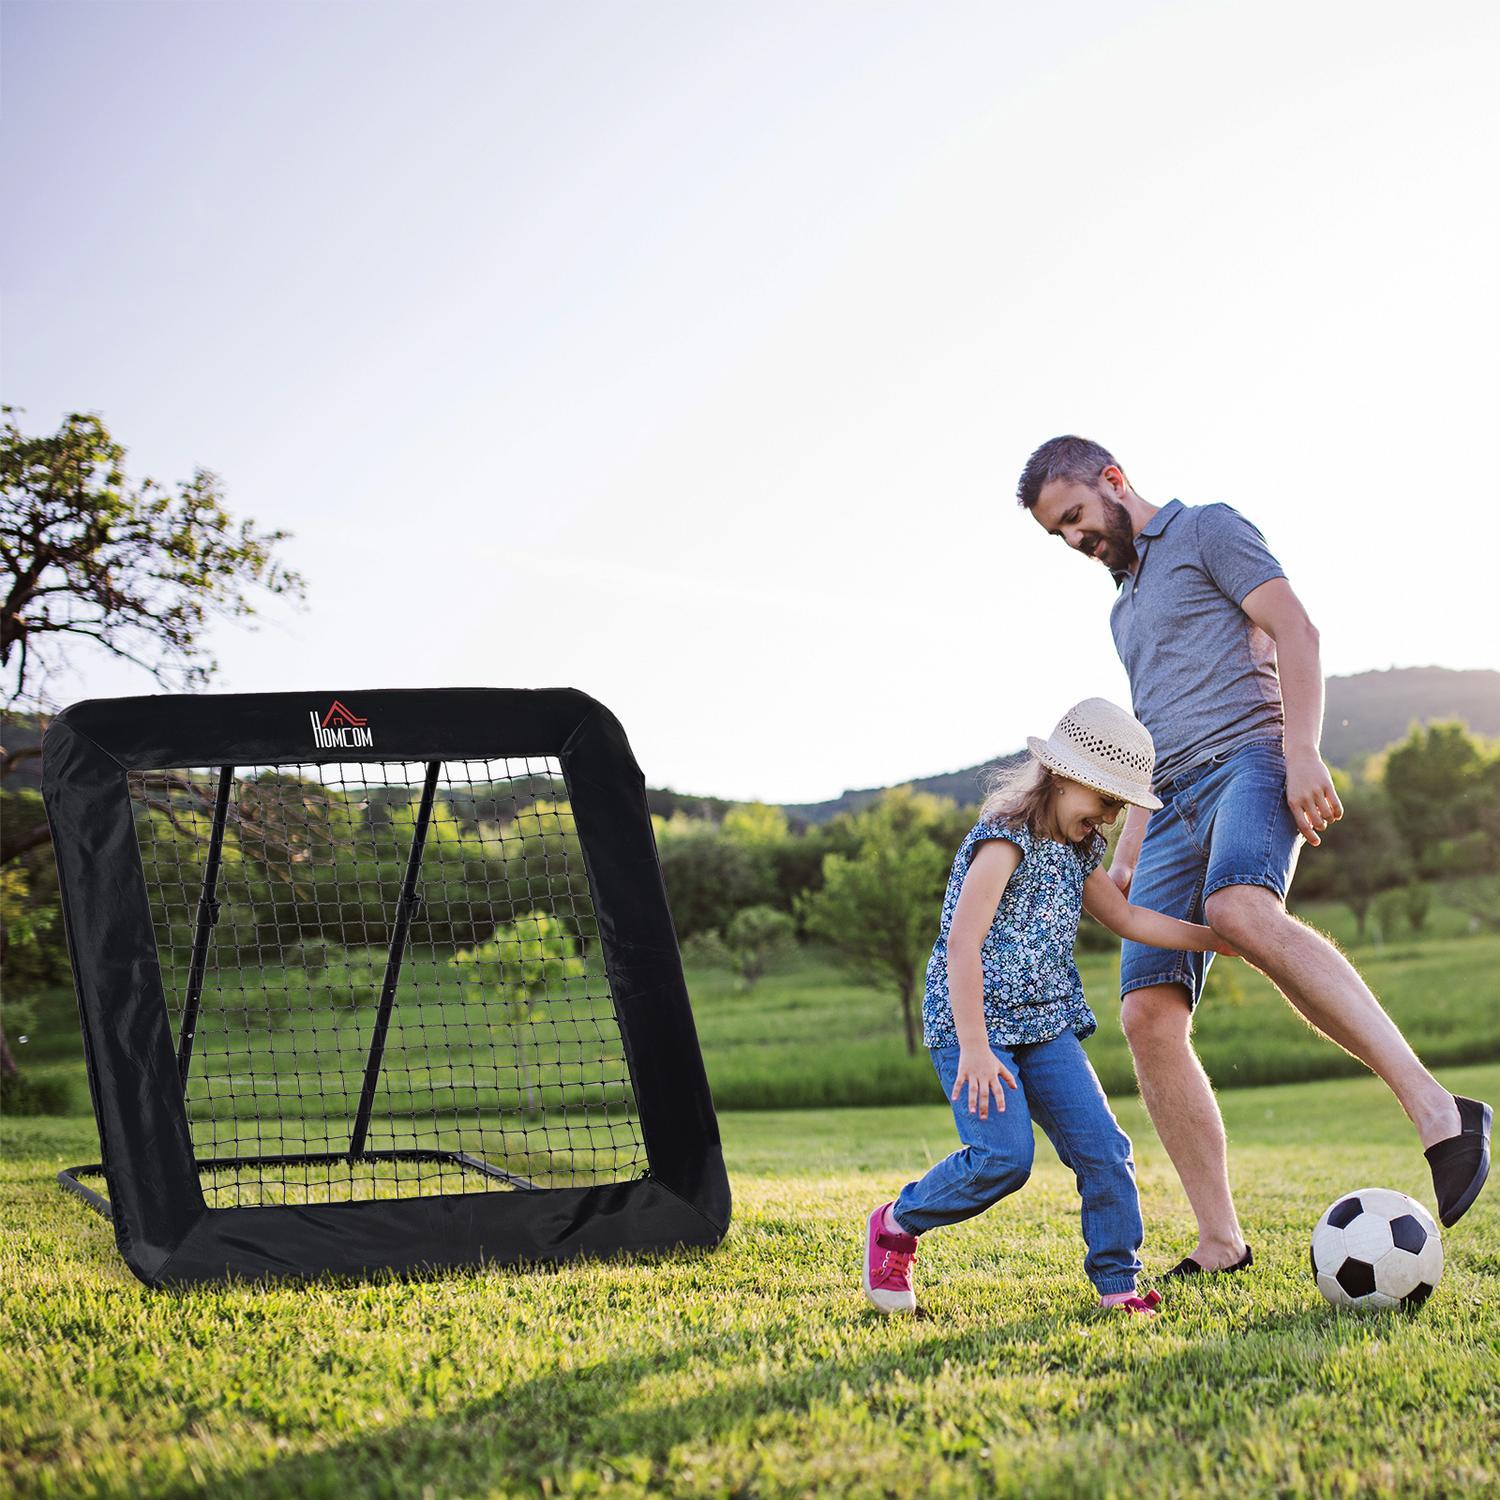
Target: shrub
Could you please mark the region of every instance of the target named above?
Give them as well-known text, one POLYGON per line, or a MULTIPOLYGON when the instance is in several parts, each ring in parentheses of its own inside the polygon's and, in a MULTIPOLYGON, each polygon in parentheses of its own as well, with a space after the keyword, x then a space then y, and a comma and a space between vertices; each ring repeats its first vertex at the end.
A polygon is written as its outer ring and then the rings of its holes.
POLYGON ((746 991, 752 988, 795 943, 795 924, 788 914, 766 906, 752 906, 736 914, 723 937, 714 929, 692 936, 683 947, 687 962, 704 967, 730 969, 738 976, 739 988, 746 991))
POLYGON ((1404 911, 1414 933, 1419 933, 1423 930, 1431 905, 1432 898, 1429 886, 1420 880, 1414 878, 1405 889, 1404 911))
POLYGON ((11 1116, 61 1115, 69 1112, 71 1093, 65 1080, 59 1079, 39 1080, 28 1074, 0 1074, 0 1115, 11 1116))

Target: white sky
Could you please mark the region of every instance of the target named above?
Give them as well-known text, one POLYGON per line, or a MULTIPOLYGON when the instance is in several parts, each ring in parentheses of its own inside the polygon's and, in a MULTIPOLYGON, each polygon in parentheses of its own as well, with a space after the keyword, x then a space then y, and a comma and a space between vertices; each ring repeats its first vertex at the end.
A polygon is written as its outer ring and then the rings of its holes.
MULTIPOLYGON (((176 482, 201 465, 221 474, 231 510, 296 533, 282 555, 309 579, 309 610, 214 632, 224 692, 440 685, 579 686, 616 710, 650 783, 741 798, 802 801, 954 768, 1012 750, 1086 695, 1130 698, 1108 631, 1107 573, 1045 535, 1013 500, 1018 471, 1037 442, 1073 430, 1109 445, 1151 503, 1229 501, 1260 525, 1320 628, 1328 674, 1398 666, 1498 667, 1494 448, 1497 314, 1500 8, 1491 4, 753 3, 8 3, 4 3, 4 391, 28 431, 53 431, 66 410, 97 410, 130 451, 131 473, 176 482)), ((63 699, 155 690, 140 672, 80 650, 63 699)))

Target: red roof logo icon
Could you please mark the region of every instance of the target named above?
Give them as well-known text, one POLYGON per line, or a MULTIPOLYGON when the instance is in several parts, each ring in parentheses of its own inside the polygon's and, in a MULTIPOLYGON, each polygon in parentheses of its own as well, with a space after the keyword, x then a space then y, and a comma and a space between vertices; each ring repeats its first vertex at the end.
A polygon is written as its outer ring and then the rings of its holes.
POLYGON ((335 699, 321 721, 321 726, 326 729, 331 725, 337 727, 362 727, 368 724, 368 720, 356 716, 340 701, 335 699))

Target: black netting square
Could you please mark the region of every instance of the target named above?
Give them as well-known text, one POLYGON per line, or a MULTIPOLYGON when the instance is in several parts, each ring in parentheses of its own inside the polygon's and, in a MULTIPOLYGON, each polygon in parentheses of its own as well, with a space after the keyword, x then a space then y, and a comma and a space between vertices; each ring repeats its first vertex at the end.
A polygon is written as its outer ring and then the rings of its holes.
POLYGON ((647 1159, 581 852, 558 761, 536 756, 469 761, 336 763, 130 772, 129 785, 195 1159, 209 1207, 256 1206, 591 1185, 645 1176, 647 1159))

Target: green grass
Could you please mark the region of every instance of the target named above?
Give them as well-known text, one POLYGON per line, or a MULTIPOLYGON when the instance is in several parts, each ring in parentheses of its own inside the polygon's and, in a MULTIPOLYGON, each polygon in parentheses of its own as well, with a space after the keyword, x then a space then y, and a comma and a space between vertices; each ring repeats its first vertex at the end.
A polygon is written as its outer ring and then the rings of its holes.
MULTIPOLYGON (((906 1054, 894 995, 853 982, 817 952, 803 951, 747 994, 723 971, 688 971, 696 1022, 716 1102, 724 1109, 809 1108, 918 1102, 931 1098, 932 1072, 926 1053, 906 1054)), ((1454 903, 1454 882, 1432 886, 1434 901, 1424 933, 1384 944, 1357 941, 1353 915, 1342 905, 1315 903, 1298 907, 1298 915, 1339 943, 1426 1062, 1435 1068, 1500 1059, 1500 934, 1473 930, 1473 919, 1454 903)), ((488 1111, 520 1104, 513 1073, 506 1088, 482 1085, 494 1051, 513 1047, 514 1029, 496 1023, 482 1002, 468 1000, 447 966, 414 956, 392 1029, 391 1055, 401 1063, 382 1078, 382 1103, 394 1114, 422 1113, 437 1092, 447 1113, 453 1079, 469 1078, 459 1089, 461 1107, 488 1111), (429 1059, 424 1049, 431 1037, 442 1037, 446 1051, 429 1059)), ((1361 1074, 1361 1065, 1308 1028, 1266 978, 1238 959, 1215 960, 1195 1024, 1197 1044, 1207 1070, 1220 1089, 1361 1074)), ((310 1135, 346 1133, 357 1098, 373 1008, 328 1003, 296 975, 274 968, 252 979, 279 1007, 253 1043, 263 1073, 275 1052, 342 1059, 345 1074, 302 1103, 310 1135)), ((608 1047, 609 1021, 596 1031, 593 1018, 608 1007, 597 984, 581 982, 576 1000, 544 1007, 544 1026, 569 1044, 553 1054, 575 1059, 569 1095, 614 1113, 630 1109, 617 1043, 608 1047), (586 1054, 572 1043, 597 1035, 606 1039, 586 1054)), ((58 988, 36 998, 34 1035, 15 1049, 30 1078, 66 1084, 76 1110, 89 1108, 72 993, 58 988)), ((1118 946, 1108 953, 1083 953, 1079 971, 1101 1027, 1089 1046, 1095 1066, 1111 1095, 1135 1092, 1134 1070, 1119 1026, 1118 946)), ((211 1039, 199 1046, 190 1094, 195 1121, 242 1110, 245 1091, 225 1089, 215 1078, 228 1067, 211 1039)), ((538 1054, 527 1070, 546 1104, 560 1098, 557 1067, 538 1054)), ((246 1010, 227 1009, 242 1049, 246 1010)), ((219 978, 233 997, 242 981, 231 974, 219 978)), ((211 1004, 200 1026, 206 1036, 215 1023, 211 1004)))
MULTIPOLYGON (((928 1097, 933 1073, 926 1053, 906 1056, 894 996, 851 982, 829 963, 808 953, 743 994, 724 973, 690 972, 695 1015, 714 1094, 721 1107, 743 1109, 912 1102, 928 1097)), ((1500 973, 1500 934, 1432 938, 1348 949, 1350 959, 1430 1067, 1500 1059, 1500 1015, 1495 974, 1500 973)), ((1217 958, 1195 1020, 1196 1043, 1211 1078, 1223 1090, 1289 1080, 1359 1075, 1362 1065, 1311 1030, 1265 977, 1237 959, 1217 958)), ((1088 1046, 1097 1071, 1112 1095, 1135 1091, 1133 1068, 1119 1023, 1118 954, 1082 954, 1079 969, 1100 1028, 1088 1046)))
MULTIPOLYGON (((725 972, 689 971, 695 1016, 716 1101, 732 1109, 795 1108, 915 1102, 929 1097, 933 1072, 925 1053, 906 1055, 895 996, 854 982, 817 953, 803 951, 746 995, 725 972)), ((1462 881, 1432 886, 1433 905, 1421 935, 1405 928, 1396 942, 1359 941, 1352 912, 1337 903, 1303 903, 1296 914, 1337 943, 1403 1029, 1414 1048, 1432 1067, 1500 1060, 1500 933, 1484 932, 1452 898, 1462 881)), ((1294 1080, 1359 1075, 1361 1065, 1311 1030, 1265 977, 1240 960, 1218 957, 1195 1021, 1196 1042, 1208 1072, 1221 1090, 1294 1080)), ((1100 1029, 1088 1046, 1095 1066, 1111 1095, 1135 1091, 1134 1073, 1119 1022, 1117 943, 1106 953, 1081 953, 1080 972, 1100 1029)))
MULTIPOLYGON (((88 1119, 8 1121, 0 1176, 7 1204, 0 1247, 0 1429, 5 1433, 2 1484, 16 1496, 736 1495, 1223 1496, 1483 1495, 1500 1489, 1500 1188, 1493 1187, 1447 1239, 1446 1278, 1418 1315, 1338 1315, 1324 1305, 1305 1268, 1312 1222, 1336 1194, 1374 1181, 1431 1199, 1422 1160, 1395 1105, 1373 1079, 1234 1091, 1224 1096, 1236 1193, 1259 1263, 1252 1276, 1172 1290, 1156 1324, 1095 1315, 1082 1273, 1075 1192, 1044 1143, 1031 1184, 978 1219, 926 1238, 918 1265, 921 1319, 888 1321, 866 1309, 856 1283, 861 1215, 954 1145, 952 1120, 942 1103, 885 1110, 726 1114, 722 1122, 736 1201, 735 1225, 717 1252, 531 1272, 510 1270, 372 1285, 272 1286, 152 1294, 130 1279, 106 1225, 53 1185, 53 1170, 94 1150, 88 1119)), ((1133 1098, 1117 1108, 1135 1140, 1148 1230, 1147 1265, 1160 1268, 1191 1247, 1190 1218, 1174 1176, 1133 1098)), ((1453 1087, 1500 1099, 1500 1066, 1454 1070, 1453 1087)))

